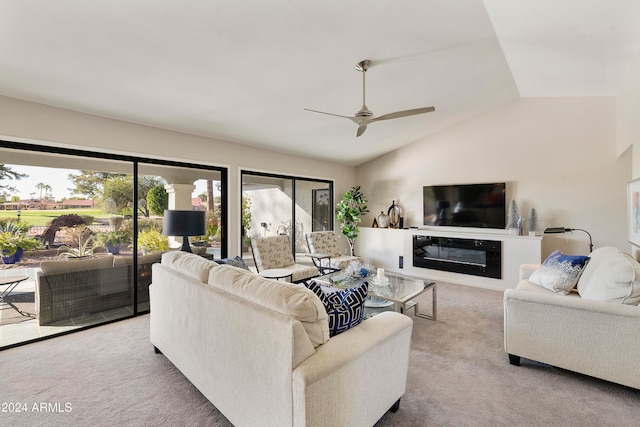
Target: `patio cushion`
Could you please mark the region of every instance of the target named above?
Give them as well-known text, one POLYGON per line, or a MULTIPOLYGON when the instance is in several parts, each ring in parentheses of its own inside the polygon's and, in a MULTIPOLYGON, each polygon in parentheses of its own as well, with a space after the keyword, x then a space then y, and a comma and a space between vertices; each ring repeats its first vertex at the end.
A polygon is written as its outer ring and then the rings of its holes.
POLYGON ((55 274, 78 271, 93 270, 111 267, 114 265, 114 255, 110 254, 106 255, 102 255, 94 258, 74 260, 46 261, 42 261, 40 265, 43 274, 55 274))

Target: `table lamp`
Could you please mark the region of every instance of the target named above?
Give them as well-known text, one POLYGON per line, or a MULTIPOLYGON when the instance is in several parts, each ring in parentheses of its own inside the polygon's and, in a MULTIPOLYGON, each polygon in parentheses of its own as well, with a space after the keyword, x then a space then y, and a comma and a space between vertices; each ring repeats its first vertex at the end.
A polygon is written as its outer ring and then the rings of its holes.
POLYGON ((205 228, 205 211, 185 210, 164 210, 162 234, 169 236, 180 236, 183 238, 181 250, 187 252, 192 252, 190 246, 188 236, 204 235, 206 233, 205 228))

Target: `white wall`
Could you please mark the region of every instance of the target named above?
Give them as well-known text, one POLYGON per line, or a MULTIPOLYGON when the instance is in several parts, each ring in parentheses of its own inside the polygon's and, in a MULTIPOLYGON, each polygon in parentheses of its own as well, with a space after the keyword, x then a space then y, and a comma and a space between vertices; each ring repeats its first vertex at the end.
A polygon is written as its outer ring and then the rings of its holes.
POLYGON ((0 96, 0 139, 14 141, 121 154, 130 154, 138 156, 229 167, 229 255, 234 256, 240 253, 240 183, 240 169, 247 169, 305 177, 334 180, 334 193, 337 199, 355 182, 355 169, 352 167, 308 159, 227 142, 89 115, 0 96))
MULTIPOLYGON (((422 226, 422 187, 426 185, 498 182, 507 182, 507 202, 514 198, 518 203, 521 215, 527 216, 532 207, 537 211, 539 232, 552 225, 586 229, 592 234, 595 247, 616 246, 629 253, 626 229, 626 185, 631 177, 631 149, 618 156, 616 152, 616 99, 612 97, 584 97, 579 98, 525 98, 493 110, 444 131, 381 157, 357 168, 356 177, 369 201, 370 210, 374 213, 387 210, 393 199, 402 208, 406 226, 422 226)), ((558 248, 569 253, 588 253, 588 238, 583 232, 561 235, 546 235, 543 241, 543 256, 558 248)), ((369 214, 363 222, 368 225, 373 221, 373 215, 369 214)))
MULTIPOLYGON (((636 150, 640 150, 640 122, 637 117, 640 117, 640 51, 636 57, 628 73, 623 85, 617 98, 617 127, 618 131, 617 138, 618 153, 633 145, 636 150)), ((640 157, 634 153, 633 158, 633 169, 632 176, 635 178, 640 177, 640 157)))

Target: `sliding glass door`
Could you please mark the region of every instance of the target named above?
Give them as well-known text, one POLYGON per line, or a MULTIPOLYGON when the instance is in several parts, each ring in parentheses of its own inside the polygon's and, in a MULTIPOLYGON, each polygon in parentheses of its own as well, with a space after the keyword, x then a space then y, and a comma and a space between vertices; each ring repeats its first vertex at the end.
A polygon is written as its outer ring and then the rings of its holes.
POLYGON ((181 237, 162 235, 163 216, 166 209, 206 211, 207 225, 204 235, 189 238, 193 252, 210 259, 226 256, 226 205, 224 201, 227 169, 180 163, 37 146, 0 141, 0 249, 3 253, 0 268, 0 294, 4 298, 0 308, 0 349, 149 312, 149 286, 152 281, 152 264, 160 261, 163 252, 180 249, 181 237))
POLYGON ((310 262, 309 258, 302 256, 308 252, 305 235, 312 231, 333 229, 333 185, 331 181, 246 171, 242 171, 242 192, 243 256, 249 265, 253 265, 250 243, 251 238, 285 234, 289 236, 292 244, 292 250, 298 262, 310 262))
POLYGON ((139 162, 138 167, 137 240, 137 302, 139 311, 149 310, 149 298, 148 287, 151 283, 151 265, 160 261, 162 254, 168 250, 178 250, 182 244, 182 236, 162 236, 163 217, 165 209, 178 210, 197 210, 206 212, 206 222, 205 235, 190 237, 190 245, 193 252, 209 259, 220 258, 226 255, 226 237, 223 232, 223 213, 227 209, 221 198, 223 179, 223 172, 219 170, 209 170, 192 166, 188 167, 153 163, 139 162))

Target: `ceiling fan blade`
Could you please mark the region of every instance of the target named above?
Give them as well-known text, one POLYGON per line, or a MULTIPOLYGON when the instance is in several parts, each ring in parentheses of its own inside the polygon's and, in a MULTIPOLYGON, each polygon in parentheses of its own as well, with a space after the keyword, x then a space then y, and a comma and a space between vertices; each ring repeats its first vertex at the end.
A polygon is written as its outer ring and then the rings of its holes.
POLYGON ((361 124, 358 128, 356 136, 357 137, 361 136, 365 131, 367 127, 367 124, 361 124))
POLYGON ((422 108, 401 111, 387 114, 376 117, 370 119, 371 122, 398 118, 421 114, 435 111, 435 107, 426 107, 422 108))
POLYGON ((322 114, 328 115, 345 118, 352 120, 354 119, 354 118, 350 116, 346 116, 337 114, 319 111, 315 110, 307 109, 305 107, 304 111, 307 111, 322 114))

